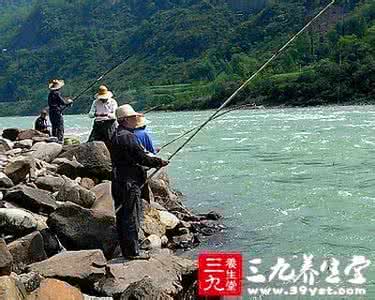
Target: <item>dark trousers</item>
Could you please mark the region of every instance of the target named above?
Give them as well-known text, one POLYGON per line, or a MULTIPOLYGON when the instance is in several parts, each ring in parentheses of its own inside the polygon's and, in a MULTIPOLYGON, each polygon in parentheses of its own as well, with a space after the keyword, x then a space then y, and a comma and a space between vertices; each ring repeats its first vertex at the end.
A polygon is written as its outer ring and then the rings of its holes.
POLYGON ((111 138, 114 132, 116 127, 115 124, 115 120, 106 120, 102 121, 95 121, 93 127, 92 131, 89 137, 89 142, 97 141, 101 141, 103 142, 108 146, 111 140, 111 138))
POLYGON ((116 209, 122 204, 123 204, 122 208, 116 213, 116 224, 121 250, 124 257, 135 256, 139 255, 139 249, 138 232, 141 226, 143 219, 143 204, 141 198, 141 191, 139 185, 134 181, 128 180, 130 181, 112 181, 112 196, 114 200, 116 209))
POLYGON ((59 143, 63 144, 64 140, 64 119, 62 113, 58 111, 51 110, 49 113, 50 120, 52 127, 52 136, 56 137, 58 139, 59 143))

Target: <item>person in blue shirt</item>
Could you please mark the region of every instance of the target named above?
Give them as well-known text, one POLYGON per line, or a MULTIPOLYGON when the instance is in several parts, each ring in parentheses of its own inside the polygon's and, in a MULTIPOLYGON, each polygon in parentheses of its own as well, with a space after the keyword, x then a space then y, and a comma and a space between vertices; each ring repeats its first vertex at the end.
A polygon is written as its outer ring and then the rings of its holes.
POLYGON ((134 130, 134 134, 136 135, 138 142, 145 150, 145 151, 150 153, 154 155, 158 153, 158 149, 154 147, 151 137, 146 129, 145 119, 144 115, 139 115, 141 116, 137 116, 137 124, 135 129, 134 130))

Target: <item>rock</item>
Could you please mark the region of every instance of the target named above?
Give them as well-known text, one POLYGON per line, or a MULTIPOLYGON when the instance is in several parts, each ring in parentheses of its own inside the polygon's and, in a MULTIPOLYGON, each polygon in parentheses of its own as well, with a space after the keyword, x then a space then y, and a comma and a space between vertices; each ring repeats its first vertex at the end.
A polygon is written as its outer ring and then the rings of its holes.
POLYGON ((171 296, 175 296, 183 290, 182 282, 186 278, 192 277, 196 272, 197 268, 194 262, 188 259, 183 258, 171 255, 157 254, 159 255, 152 256, 150 260, 146 261, 138 260, 108 264, 107 269, 107 276, 98 282, 96 286, 97 291, 102 294, 115 297, 121 295, 132 284, 147 276, 151 279, 153 286, 165 293, 171 296))
POLYGON ((18 281, 14 278, 10 276, 3 276, 1 277, 0 278, 0 299, 3 300, 23 300, 27 297, 26 291, 22 283, 18 281))
POLYGON ((102 212, 95 210, 86 209, 69 202, 56 209, 56 211, 50 215, 47 223, 51 230, 56 233, 58 238, 64 247, 69 250, 92 249, 102 249, 104 253, 108 258, 113 252, 117 243, 117 233, 115 225, 115 218, 102 212))
POLYGON ((90 295, 83 294, 84 298, 84 300, 115 300, 111 297, 104 297, 88 296, 90 295))
POLYGON ((32 138, 33 142, 33 143, 46 142, 56 142, 57 144, 58 140, 58 139, 54 137, 41 136, 39 137, 37 136, 32 138))
POLYGON ((4 201, 10 202, 36 213, 44 213, 49 214, 54 211, 57 207, 54 197, 49 193, 43 190, 37 189, 23 185, 20 185, 8 190, 4 197, 4 201))
POLYGON ((153 234, 149 236, 144 240, 143 240, 141 244, 141 248, 145 250, 149 250, 154 249, 161 248, 162 242, 160 237, 156 235, 153 234))
POLYGON ((10 150, 4 153, 7 155, 13 157, 11 156, 15 156, 23 152, 23 149, 19 148, 15 148, 11 150, 10 150))
POLYGON ((35 182, 35 183, 38 188, 52 192, 56 192, 60 190, 63 185, 64 185, 65 181, 64 179, 60 177, 50 176, 46 176, 42 177, 38 177, 35 182))
POLYGON ((160 237, 166 234, 166 227, 160 221, 159 213, 157 210, 153 209, 149 209, 149 210, 145 215, 142 228, 146 235, 150 235, 154 234, 160 237))
POLYGON ((25 288, 27 293, 30 293, 35 290, 39 287, 41 282, 43 279, 44 278, 37 273, 33 272, 28 272, 30 273, 21 274, 17 276, 19 281, 23 284, 25 288))
POLYGON ((2 204, 1 202, 3 199, 3 194, 0 190, 0 208, 1 207, 3 206, 3 202, 2 204))
POLYGON ((161 245, 162 247, 166 247, 167 246, 169 241, 167 235, 166 237, 165 235, 161 237, 161 245))
POLYGON ((34 144, 30 150, 34 150, 31 154, 34 158, 42 160, 48 163, 53 161, 54 159, 58 157, 62 150, 62 145, 57 143, 50 143, 41 142, 34 144))
POLYGON ((16 141, 17 137, 21 131, 20 129, 16 128, 8 128, 3 130, 2 137, 11 141, 16 141))
POLYGON ((206 214, 198 214, 198 216, 203 218, 204 219, 208 220, 217 221, 221 219, 222 219, 222 215, 221 215, 218 213, 214 211, 212 211, 206 214))
POLYGON ((44 261, 33 264, 29 266, 30 271, 36 272, 47 278, 57 278, 75 285, 79 285, 83 290, 91 289, 94 283, 103 278, 106 273, 106 260, 101 250, 83 250, 81 251, 69 251, 60 253, 44 261))
POLYGON ((192 233, 188 231, 180 235, 174 236, 172 237, 170 242, 169 247, 173 249, 190 249, 196 246, 196 242, 195 237, 192 233))
POLYGON ((25 210, 16 208, 0 208, 0 231, 1 233, 13 235, 18 237, 23 236, 36 230, 41 230, 47 227, 47 226, 43 218, 39 216, 25 210))
POLYGON ((52 232, 50 228, 46 228, 40 231, 40 232, 43 238, 44 247, 45 253, 46 253, 48 257, 50 257, 58 253, 62 250, 62 248, 58 239, 54 233, 52 232))
POLYGON ((174 214, 170 213, 167 211, 159 211, 160 221, 162 224, 166 226, 166 229, 173 229, 178 225, 180 221, 174 214))
POLYGON ((114 204, 111 193, 111 183, 109 182, 105 182, 107 183, 102 183, 94 187, 94 188, 90 190, 95 193, 96 197, 96 199, 91 208, 97 210, 101 211, 106 214, 114 216, 115 215, 115 211, 114 204))
POLYGON ((85 177, 81 179, 80 184, 83 188, 90 190, 95 187, 95 183, 94 180, 85 177))
POLYGON ((46 279, 41 282, 40 287, 28 296, 27 300, 68 300, 84 300, 83 295, 80 290, 72 286, 65 282, 55 279, 46 279))
POLYGON ((27 265, 47 259, 47 256, 44 249, 44 242, 41 233, 37 231, 30 234, 8 244, 8 251, 12 254, 13 258, 13 271, 19 274, 26 269, 27 265))
POLYGON ((24 180, 29 173, 30 173, 31 169, 35 167, 35 162, 32 158, 21 156, 17 158, 8 163, 4 171, 5 174, 12 180, 14 184, 17 184, 24 180))
POLYGON ((0 239, 0 276, 9 275, 10 275, 12 271, 12 267, 13 259, 12 255, 9 251, 5 242, 3 239, 0 239))
POLYGON ((31 148, 33 144, 33 140, 32 139, 28 139, 26 140, 16 141, 14 144, 14 148, 29 149, 31 148))
POLYGON ((164 292, 159 288, 155 286, 150 278, 146 276, 146 277, 139 281, 131 284, 129 286, 121 296, 119 300, 140 300, 144 299, 155 300, 173 300, 173 298, 164 292))
POLYGON ((73 180, 77 177, 78 177, 81 172, 82 169, 84 168, 83 165, 78 162, 74 159, 70 160, 66 158, 59 158, 53 161, 53 163, 58 164, 58 166, 56 172, 61 175, 64 175, 68 177, 73 180))
POLYGON ((44 137, 48 138, 48 134, 45 134, 33 129, 24 129, 26 130, 21 130, 18 135, 17 138, 18 142, 20 140, 27 140, 31 139, 31 140, 35 137, 44 137))
POLYGON ((4 174, 5 173, 0 172, 0 188, 10 188, 14 185, 11 179, 4 174))
POLYGON ((152 201, 150 203, 151 208, 158 209, 156 210, 163 211, 167 211, 167 209, 163 207, 163 206, 156 202, 152 201))
POLYGON ((70 160, 74 157, 76 157, 77 161, 85 167, 81 171, 80 177, 98 178, 99 180, 108 179, 110 178, 111 170, 111 163, 110 154, 107 148, 103 142, 91 142, 78 145, 70 146, 63 146, 67 151, 60 155, 60 157, 64 157, 70 159, 70 160))
POLYGON ((60 189, 57 195, 56 200, 60 202, 65 202, 69 201, 77 204, 83 207, 87 208, 91 208, 96 199, 96 197, 94 193, 82 187, 77 183, 65 177, 64 179, 65 183, 64 184, 60 189))
POLYGON ((10 150, 12 150, 14 145, 13 144, 10 140, 3 138, 0 137, 0 153, 4 153, 10 150))

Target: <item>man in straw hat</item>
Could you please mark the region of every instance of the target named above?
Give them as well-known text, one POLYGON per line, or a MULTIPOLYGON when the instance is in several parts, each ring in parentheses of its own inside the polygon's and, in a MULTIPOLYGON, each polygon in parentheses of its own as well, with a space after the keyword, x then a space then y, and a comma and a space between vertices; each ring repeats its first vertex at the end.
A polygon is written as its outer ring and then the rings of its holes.
POLYGON ((52 136, 56 137, 61 145, 64 141, 64 126, 63 109, 67 106, 71 105, 73 101, 70 99, 65 100, 62 96, 60 90, 64 85, 64 81, 55 79, 49 82, 49 86, 50 92, 48 97, 49 113, 50 120, 52 127, 52 136))
POLYGON ((116 127, 116 121, 115 112, 118 106, 118 105, 115 99, 113 99, 113 95, 106 86, 103 85, 99 87, 99 90, 95 97, 96 98, 92 104, 89 114, 89 118, 95 118, 93 128, 89 138, 89 142, 94 141, 102 141, 109 147, 110 140, 114 131, 116 127))
POLYGON ((169 162, 156 157, 148 156, 138 142, 136 137, 133 133, 137 123, 137 118, 140 114, 136 112, 130 105, 127 104, 119 107, 116 111, 116 115, 119 125, 112 136, 110 150, 112 162, 112 194, 116 208, 123 204, 120 210, 116 213, 117 227, 121 249, 124 257, 130 259, 149 259, 148 254, 140 252, 138 238, 138 232, 143 215, 143 204, 141 198, 141 188, 144 184, 147 178, 147 174, 142 166, 156 168, 166 166, 169 162))

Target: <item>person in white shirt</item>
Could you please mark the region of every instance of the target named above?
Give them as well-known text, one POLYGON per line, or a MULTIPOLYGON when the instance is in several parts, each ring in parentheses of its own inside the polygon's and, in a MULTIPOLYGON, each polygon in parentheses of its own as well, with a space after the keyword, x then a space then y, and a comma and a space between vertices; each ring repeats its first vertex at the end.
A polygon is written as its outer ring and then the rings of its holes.
POLYGON ((89 138, 88 142, 97 141, 103 141, 108 147, 113 133, 116 127, 116 119, 115 112, 118 106, 118 105, 115 99, 113 99, 113 95, 106 86, 102 85, 99 89, 98 93, 95 95, 95 99, 91 107, 89 114, 89 118, 95 118, 92 131, 89 138))

